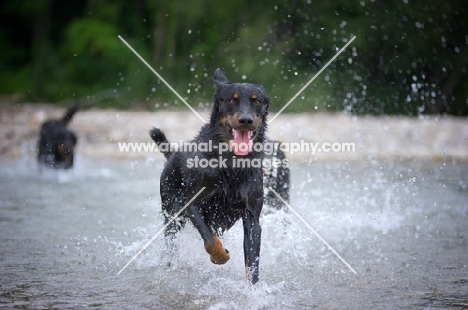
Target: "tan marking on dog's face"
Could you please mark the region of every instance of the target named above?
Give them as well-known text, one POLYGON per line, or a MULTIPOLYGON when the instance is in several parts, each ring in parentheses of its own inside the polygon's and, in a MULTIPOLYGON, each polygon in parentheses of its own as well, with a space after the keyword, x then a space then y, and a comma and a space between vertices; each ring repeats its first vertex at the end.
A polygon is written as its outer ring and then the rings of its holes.
POLYGON ((230 125, 234 127, 238 127, 239 126, 238 115, 237 113, 229 117, 230 125))
POLYGON ((254 117, 253 124, 254 127, 259 128, 262 124, 262 119, 255 115, 254 117))
POLYGON ((256 106, 258 106, 262 103, 261 102, 258 98, 257 94, 253 94, 251 97, 251 98, 254 102, 252 103, 256 106))
POLYGON ((64 154, 71 153, 73 150, 74 149, 70 147, 66 147, 62 144, 60 144, 57 149, 58 153, 62 154, 60 155, 66 155, 64 154))
POLYGON ((239 97, 239 95, 236 91, 233 95, 233 98, 238 99, 239 97))
POLYGON ((220 123, 222 126, 226 126, 227 120, 228 122, 228 118, 227 116, 223 116, 220 120, 220 123))
POLYGON ((57 149, 58 153, 62 154, 65 153, 65 149, 66 150, 63 144, 59 144, 57 149))

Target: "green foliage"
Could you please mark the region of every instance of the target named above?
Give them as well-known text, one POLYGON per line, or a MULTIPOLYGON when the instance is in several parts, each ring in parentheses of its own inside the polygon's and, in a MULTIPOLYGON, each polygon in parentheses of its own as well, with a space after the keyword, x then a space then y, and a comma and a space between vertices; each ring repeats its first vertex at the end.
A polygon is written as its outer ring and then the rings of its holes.
POLYGON ((317 1, 313 0, 287 1, 230 1, 221 3, 211 0, 168 1, 152 0, 125 1, 97 0, 45 1, 11 0, 0 3, 0 44, 5 48, 0 57, 0 94, 22 93, 29 100, 62 101, 69 98, 86 98, 104 92, 111 95, 99 104, 130 108, 181 107, 182 103, 158 79, 117 37, 122 36, 183 96, 195 106, 203 106, 212 101, 212 74, 217 67, 222 68, 231 80, 263 84, 272 100, 272 110, 278 110, 355 35, 357 39, 288 107, 287 112, 318 111, 347 111, 356 113, 417 115, 421 113, 448 113, 467 116, 468 84, 466 74, 468 67, 468 51, 466 34, 468 15, 465 3, 456 0, 427 2, 412 0, 317 1))
POLYGON ((101 89, 108 87, 112 83, 118 81, 118 73, 125 69, 122 63, 121 45, 117 38, 118 32, 114 24, 93 18, 84 18, 73 21, 65 30, 64 43, 60 51, 64 66, 61 72, 62 76, 62 80, 67 81, 64 85, 63 91, 70 96, 75 93, 79 98, 87 94, 97 92, 101 89))

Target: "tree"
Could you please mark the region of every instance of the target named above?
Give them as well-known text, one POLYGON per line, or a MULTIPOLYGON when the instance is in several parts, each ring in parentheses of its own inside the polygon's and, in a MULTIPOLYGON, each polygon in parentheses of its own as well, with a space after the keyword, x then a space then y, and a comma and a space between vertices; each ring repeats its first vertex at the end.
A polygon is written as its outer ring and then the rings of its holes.
POLYGON ((456 0, 426 2, 414 0, 333 1, 327 2, 310 0, 246 1, 230 1, 221 5, 213 0, 183 1, 140 0, 134 1, 87 0, 53 1, 10 0, 0 3, 0 42, 5 48, 0 58, 0 67, 5 74, 0 79, 0 94, 23 93, 30 99, 59 101, 71 97, 85 97, 104 90, 112 90, 115 99, 106 103, 128 108, 137 105, 154 108, 154 101, 165 103, 159 106, 179 106, 176 97, 118 40, 117 35, 121 35, 184 96, 201 105, 211 101, 213 71, 220 66, 233 81, 244 80, 264 84, 272 100, 272 109, 278 109, 288 100, 354 35, 357 39, 286 111, 338 110, 359 113, 417 115, 421 113, 448 113, 467 116, 468 83, 466 76, 468 61, 466 32, 467 4, 456 0), (10 27, 21 23, 25 27, 10 27))

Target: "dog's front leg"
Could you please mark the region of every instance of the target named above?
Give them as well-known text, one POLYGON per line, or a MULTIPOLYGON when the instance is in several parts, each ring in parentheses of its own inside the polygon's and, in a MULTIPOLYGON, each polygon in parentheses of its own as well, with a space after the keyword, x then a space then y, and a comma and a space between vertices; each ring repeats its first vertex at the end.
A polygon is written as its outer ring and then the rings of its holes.
POLYGON ((213 232, 211 228, 205 223, 203 215, 199 207, 195 205, 189 206, 189 217, 193 224, 199 232, 204 242, 204 246, 206 251, 210 254, 210 259, 212 263, 217 264, 225 264, 230 258, 229 251, 223 247, 222 243, 219 239, 213 232))
POLYGON ((247 277, 250 282, 254 285, 259 279, 259 261, 261 241, 261 227, 259 221, 259 214, 254 214, 247 208, 243 216, 244 238, 244 253, 247 277))

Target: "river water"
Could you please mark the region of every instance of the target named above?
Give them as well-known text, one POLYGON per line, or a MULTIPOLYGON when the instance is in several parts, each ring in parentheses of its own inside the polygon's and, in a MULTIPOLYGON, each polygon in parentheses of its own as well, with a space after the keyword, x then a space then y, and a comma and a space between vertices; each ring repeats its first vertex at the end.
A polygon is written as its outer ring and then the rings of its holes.
POLYGON ((310 225, 357 273, 356 275, 326 247, 292 212, 274 211, 267 206, 261 220, 263 231, 260 267, 260 282, 253 288, 245 280, 242 247, 242 229, 240 222, 222 237, 223 243, 230 250, 231 259, 226 265, 218 266, 210 263, 198 233, 190 224, 179 234, 177 241, 179 247, 168 268, 163 237, 159 237, 118 276, 117 272, 162 228, 163 219, 160 213, 159 176, 164 163, 159 156, 137 159, 78 157, 73 171, 39 171, 34 159, 27 156, 18 159, 0 158, 0 308, 57 309, 356 309, 394 309, 461 308, 468 303, 468 162, 446 158, 435 160, 389 158, 327 161, 297 160, 291 162, 292 176, 291 205, 310 225))

